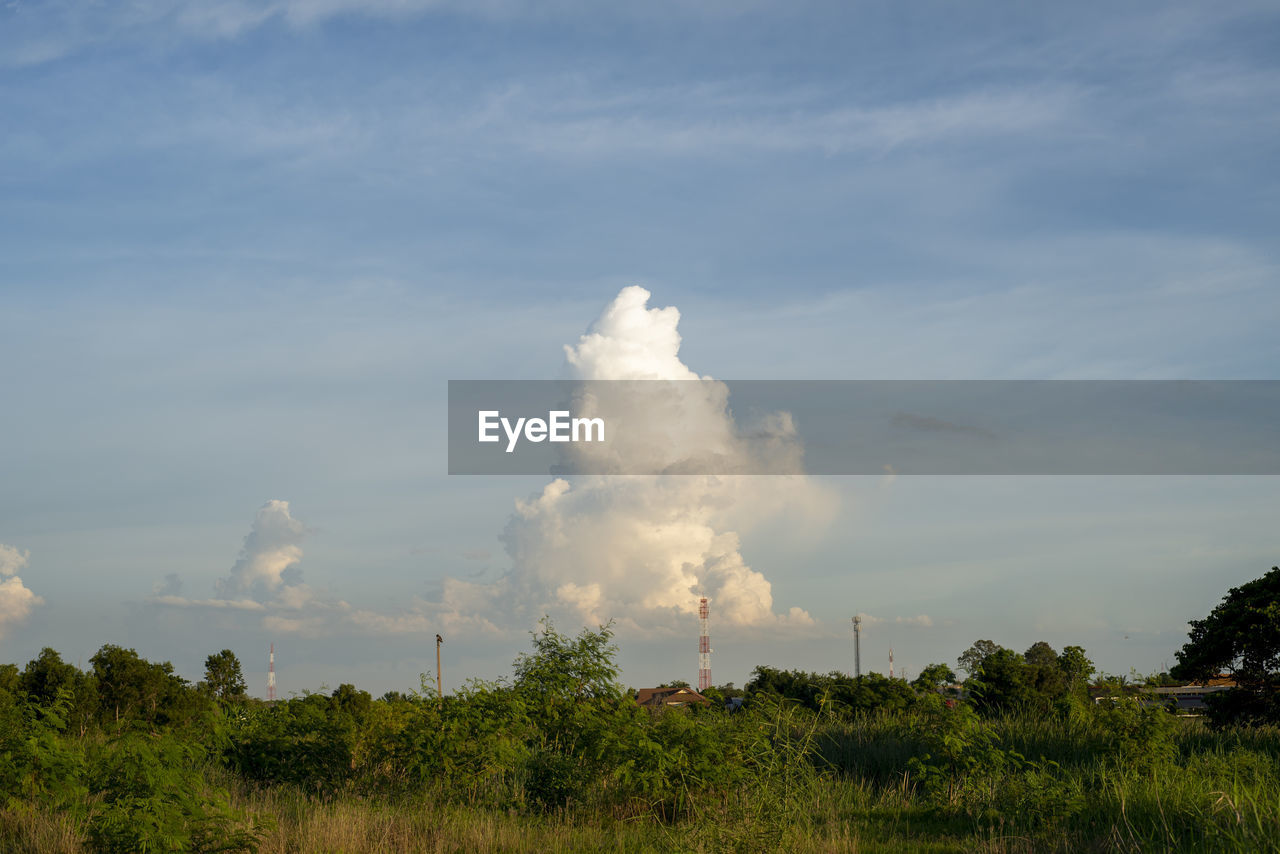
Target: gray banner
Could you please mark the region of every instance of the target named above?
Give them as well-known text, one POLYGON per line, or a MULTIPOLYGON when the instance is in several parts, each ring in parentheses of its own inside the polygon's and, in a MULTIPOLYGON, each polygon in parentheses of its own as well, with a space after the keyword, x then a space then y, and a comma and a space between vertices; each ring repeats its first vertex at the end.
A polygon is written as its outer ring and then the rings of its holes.
POLYGON ((683 474, 1008 475, 1111 474, 1134 475, 1280 474, 1280 381, 449 381, 449 474, 683 474))

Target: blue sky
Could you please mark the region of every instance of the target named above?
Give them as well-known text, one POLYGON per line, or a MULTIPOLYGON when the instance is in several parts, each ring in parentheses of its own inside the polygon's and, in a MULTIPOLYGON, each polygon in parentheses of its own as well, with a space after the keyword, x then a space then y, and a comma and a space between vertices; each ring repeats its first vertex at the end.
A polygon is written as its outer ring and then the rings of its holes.
MULTIPOLYGON (((329 0, 213 3, 7 3, 0 7, 0 497, 0 543, 28 554, 19 577, 44 602, 3 625, 0 659, 24 662, 46 644, 84 661, 104 642, 125 643, 196 678, 205 654, 231 645, 254 674, 274 639, 285 692, 351 680, 373 690, 412 686, 431 665, 426 627, 386 634, 340 626, 304 637, 265 629, 258 613, 172 608, 151 601, 172 573, 189 599, 209 596, 234 565, 259 508, 278 498, 307 529, 294 571, 325 596, 380 615, 436 593, 446 578, 495 579, 513 567, 500 539, 515 502, 542 490, 542 480, 445 477, 444 411, 446 379, 560 377, 565 353, 624 285, 643 284, 655 305, 679 307, 685 365, 727 379, 1277 378, 1277 171, 1280 130, 1280 15, 1271 4, 1073 4, 729 3, 620 5, 329 0)), ((1256 478, 830 478, 838 511, 801 537, 777 519, 741 531, 741 555, 771 582, 777 608, 803 607, 817 620, 813 632, 717 640, 716 679, 742 682, 753 664, 847 668, 849 613, 871 614, 863 651, 916 671, 984 636, 1023 650, 1037 639, 1085 645, 1110 672, 1171 663, 1186 621, 1276 562, 1276 479, 1256 478)), ((694 674, 693 642, 641 634, 623 638, 624 677, 636 684, 694 674)), ((516 636, 450 637, 456 675, 497 676, 524 645, 516 636)))

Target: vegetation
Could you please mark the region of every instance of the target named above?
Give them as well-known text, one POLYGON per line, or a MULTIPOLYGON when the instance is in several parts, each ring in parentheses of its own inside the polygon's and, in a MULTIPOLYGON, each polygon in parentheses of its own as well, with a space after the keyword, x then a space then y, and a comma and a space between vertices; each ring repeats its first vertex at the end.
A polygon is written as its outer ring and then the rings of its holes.
MULTIPOLYGON (((238 660, 227 649, 208 657, 204 681, 194 685, 125 648, 104 646, 84 673, 48 648, 24 668, 0 666, 0 850, 20 852, 581 851, 848 851, 1280 851, 1280 726, 1256 716, 1211 720, 1173 715, 1109 684, 1100 703, 1088 696, 1093 666, 1079 646, 1059 652, 1039 642, 1022 654, 983 640, 959 658, 969 677, 961 693, 948 666, 931 664, 915 681, 757 668, 742 692, 729 685, 709 692, 718 702, 656 712, 639 707, 618 682, 611 627, 567 637, 545 622, 507 680, 474 682, 442 698, 425 677, 419 691, 376 698, 350 685, 269 704, 246 697, 238 660)), ((1227 597, 1254 618, 1259 608, 1249 586, 1227 597)), ((1189 647, 1231 615, 1215 610, 1189 647)))
POLYGON ((1210 714, 1216 723, 1280 722, 1280 568, 1274 567, 1262 577, 1231 590, 1205 620, 1192 620, 1189 640, 1177 654, 1178 663, 1170 674, 1176 678, 1206 680, 1225 669, 1241 689, 1211 697, 1210 714))

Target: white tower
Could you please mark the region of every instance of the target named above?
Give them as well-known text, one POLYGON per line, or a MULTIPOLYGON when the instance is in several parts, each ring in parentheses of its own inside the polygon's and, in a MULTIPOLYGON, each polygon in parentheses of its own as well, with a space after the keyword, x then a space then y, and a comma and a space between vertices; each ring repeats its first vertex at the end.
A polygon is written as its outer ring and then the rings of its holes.
POLYGON ((268 702, 276 702, 276 678, 274 666, 274 644, 272 643, 270 647, 269 658, 269 666, 267 684, 267 698, 268 702))
POLYGON ((855 678, 860 678, 860 627, 862 620, 861 615, 855 615, 852 619, 855 641, 855 678))
POLYGON ((709 609, 707 597, 701 597, 699 607, 699 618, 700 626, 699 649, 698 692, 704 691, 711 687, 711 680, 710 657, 711 652, 709 636, 709 609))

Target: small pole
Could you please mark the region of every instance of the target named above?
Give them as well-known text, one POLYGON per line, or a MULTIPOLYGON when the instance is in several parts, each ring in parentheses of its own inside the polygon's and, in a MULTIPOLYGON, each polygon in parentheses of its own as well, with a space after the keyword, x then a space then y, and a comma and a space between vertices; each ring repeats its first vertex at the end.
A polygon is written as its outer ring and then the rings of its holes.
POLYGON ((442 681, 441 658, 441 646, 443 642, 442 636, 437 633, 436 638, 437 672, 437 682, 438 704, 442 705, 443 692, 442 681))

